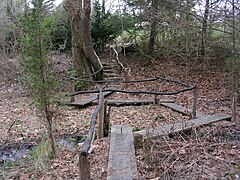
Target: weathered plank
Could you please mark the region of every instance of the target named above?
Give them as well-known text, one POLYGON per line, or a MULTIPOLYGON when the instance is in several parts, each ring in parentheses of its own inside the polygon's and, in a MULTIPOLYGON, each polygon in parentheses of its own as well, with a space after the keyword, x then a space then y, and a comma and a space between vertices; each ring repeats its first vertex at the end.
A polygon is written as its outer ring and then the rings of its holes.
POLYGON ((133 138, 132 127, 127 125, 113 125, 111 131, 110 148, 109 152, 108 171, 107 176, 107 180, 131 180, 137 177, 137 169, 135 156, 134 143, 133 138))
POLYGON ((100 139, 104 137, 104 121, 106 117, 106 113, 105 112, 106 110, 105 105, 106 107, 106 102, 104 102, 99 112, 99 116, 98 117, 99 121, 98 134, 98 138, 100 139))
POLYGON ((149 136, 151 137, 163 135, 174 133, 190 129, 192 128, 201 126, 213 123, 219 121, 232 119, 230 115, 222 114, 213 114, 215 115, 202 116, 196 119, 180 122, 174 124, 166 125, 160 127, 152 128, 151 129, 134 132, 134 135, 139 142, 139 138, 141 138, 149 136))
MULTIPOLYGON (((98 94, 94 94, 92 95, 91 95, 83 99, 75 100, 74 102, 64 101, 66 102, 62 102, 67 105, 75 106, 80 107, 84 107, 88 105, 95 104, 97 104, 92 102, 98 99, 98 94)), ((112 91, 105 91, 107 92, 103 92, 103 96, 105 97, 113 93, 112 91)))
MULTIPOLYGON (((166 102, 160 104, 163 106, 169 108, 184 115, 189 115, 192 111, 192 109, 189 109, 175 103, 170 103, 172 102, 168 103, 164 103, 166 102)), ((199 117, 206 116, 205 114, 200 112, 196 112, 196 116, 199 117)))
MULTIPOLYGON (((155 103, 154 99, 149 99, 135 100, 131 99, 133 100, 108 100, 108 103, 107 101, 108 106, 114 106, 118 107, 123 106, 132 106, 136 105, 134 106, 145 105, 153 104, 155 103)), ((163 99, 159 101, 163 103, 170 102, 174 102, 174 100, 171 100, 163 99)))

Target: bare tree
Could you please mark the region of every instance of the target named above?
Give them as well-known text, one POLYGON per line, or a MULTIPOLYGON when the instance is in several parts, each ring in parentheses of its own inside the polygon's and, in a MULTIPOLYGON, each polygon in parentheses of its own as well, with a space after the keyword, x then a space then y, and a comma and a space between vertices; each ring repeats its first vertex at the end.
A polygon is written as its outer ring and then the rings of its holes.
POLYGON ((237 59, 236 42, 236 26, 235 9, 235 0, 232 0, 232 33, 232 46, 233 44, 232 51, 233 60, 232 65, 232 121, 236 122, 237 114, 237 91, 238 87, 237 82, 237 68, 236 70, 237 63, 237 59))
POLYGON ((206 55, 206 46, 207 32, 208 22, 209 14, 210 2, 211 1, 207 0, 205 2, 205 8, 203 17, 202 26, 202 38, 201 42, 202 40, 201 45, 201 56, 204 61, 205 61, 206 55))

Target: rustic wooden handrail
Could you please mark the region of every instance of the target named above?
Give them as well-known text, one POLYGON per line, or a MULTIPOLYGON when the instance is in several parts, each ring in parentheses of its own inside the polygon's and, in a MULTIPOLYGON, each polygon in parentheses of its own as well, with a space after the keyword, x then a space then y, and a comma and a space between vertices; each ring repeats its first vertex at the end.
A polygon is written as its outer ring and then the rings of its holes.
POLYGON ((88 134, 86 139, 81 150, 81 154, 83 155, 87 155, 91 146, 92 142, 94 138, 95 126, 97 120, 97 116, 100 110, 104 103, 104 99, 103 92, 99 87, 99 102, 94 111, 91 118, 90 126, 88 134))
MULTIPOLYGON (((189 91, 195 89, 196 85, 192 85, 194 86, 190 86, 190 87, 175 91, 171 92, 163 92, 147 91, 131 91, 115 89, 112 89, 108 88, 101 91, 103 92, 110 91, 114 92, 127 93, 141 94, 145 94, 162 95, 174 95, 184 92, 189 91)), ((69 95, 70 96, 75 96, 80 94, 93 93, 99 93, 99 90, 90 90, 88 91, 79 91, 69 95)))
POLYGON ((184 86, 189 87, 193 86, 186 83, 182 82, 178 80, 173 80, 168 78, 160 77, 155 77, 139 80, 126 80, 128 81, 120 80, 102 80, 98 81, 86 79, 70 77, 67 77, 72 80, 85 82, 92 83, 98 83, 96 84, 101 83, 99 84, 104 83, 110 83, 112 82, 117 83, 115 82, 120 83, 129 83, 146 82, 157 81, 161 80, 159 81, 164 81, 168 82, 177 83, 184 86))
POLYGON ((89 180, 90 178, 90 164, 88 158, 89 152, 91 148, 92 144, 94 140, 95 131, 95 127, 97 119, 97 116, 100 110, 104 104, 104 96, 102 91, 98 86, 99 94, 99 102, 94 111, 91 118, 90 126, 88 134, 86 139, 80 152, 79 157, 79 169, 80 179, 83 180, 89 180))
MULTIPOLYGON (((102 92, 110 91, 115 92, 134 94, 150 94, 155 95, 155 103, 157 103, 157 96, 160 95, 175 95, 184 92, 193 90, 194 96, 193 100, 192 115, 193 118, 196 118, 197 101, 198 91, 196 85, 192 85, 182 82, 178 80, 173 80, 168 78, 162 77, 152 77, 154 78, 150 78, 139 80, 126 80, 128 81, 120 80, 109 80, 111 81, 106 80, 98 81, 83 79, 75 78, 71 78, 72 80, 79 81, 87 82, 92 83, 107 83, 111 82, 128 83, 147 82, 156 82, 155 87, 155 91, 131 91, 127 90, 113 89, 109 88, 102 90, 102 92), (159 87, 158 86, 158 82, 167 82, 176 83, 186 87, 186 88, 181 89, 179 90, 167 92, 162 92, 158 91, 159 87)), ((79 91, 68 95, 68 96, 73 97, 80 94, 93 93, 99 93, 100 91, 98 90, 90 90, 86 91, 79 91)))
POLYGON ((113 50, 116 55, 116 60, 117 64, 120 68, 120 74, 121 72, 121 71, 125 69, 125 68, 121 62, 120 63, 119 56, 117 51, 113 46, 112 48, 113 50))

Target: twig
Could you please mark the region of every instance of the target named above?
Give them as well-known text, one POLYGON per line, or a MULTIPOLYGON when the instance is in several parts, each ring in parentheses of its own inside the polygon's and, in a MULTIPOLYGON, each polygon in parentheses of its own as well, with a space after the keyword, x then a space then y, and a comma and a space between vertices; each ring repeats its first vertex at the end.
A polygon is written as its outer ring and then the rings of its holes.
POLYGON ((12 122, 9 127, 5 133, 5 139, 3 144, 6 144, 8 140, 9 136, 9 134, 12 128, 16 122, 18 120, 16 120, 12 122))

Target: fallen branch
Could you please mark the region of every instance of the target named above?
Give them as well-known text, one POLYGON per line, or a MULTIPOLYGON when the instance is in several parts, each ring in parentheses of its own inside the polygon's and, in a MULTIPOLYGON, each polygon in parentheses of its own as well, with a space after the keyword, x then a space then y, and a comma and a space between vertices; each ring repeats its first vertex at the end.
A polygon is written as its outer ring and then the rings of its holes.
POLYGON ((9 127, 5 132, 4 136, 4 140, 3 144, 6 144, 8 142, 9 134, 12 128, 16 122, 18 120, 16 120, 12 122, 9 127))

